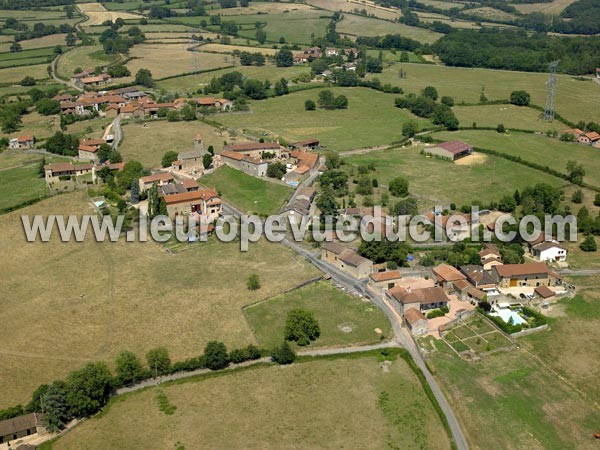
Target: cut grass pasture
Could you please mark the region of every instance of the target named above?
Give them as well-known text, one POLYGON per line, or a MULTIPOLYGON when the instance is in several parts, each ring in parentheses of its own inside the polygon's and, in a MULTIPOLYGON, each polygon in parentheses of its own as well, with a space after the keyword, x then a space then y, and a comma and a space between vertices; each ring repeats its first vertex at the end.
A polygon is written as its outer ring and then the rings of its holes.
MULTIPOLYGON (((266 80, 273 81, 277 80, 283 77, 289 80, 303 73, 310 73, 310 67, 297 65, 290 67, 276 67, 274 64, 268 63, 263 66, 239 66, 203 73, 184 76, 165 80, 157 82, 158 87, 170 92, 194 92, 205 85, 209 83, 212 77, 219 77, 232 71, 237 71, 242 73, 245 77, 258 79, 262 81, 266 80)), ((237 59, 231 59, 231 64, 237 64, 237 59)), ((200 59, 200 68, 202 68, 202 62, 200 59)))
POLYGON ((388 20, 393 20, 402 16, 402 12, 398 9, 390 8, 375 4, 376 3, 370 1, 344 0, 307 0, 307 3, 318 8, 335 12, 339 11, 349 13, 365 10, 369 16, 373 16, 377 18, 388 20))
MULTIPOLYGON (((175 43, 173 44, 140 44, 135 46, 131 49, 130 54, 133 58, 126 64, 130 71, 133 77, 138 70, 142 68, 149 69, 155 79, 158 79, 175 75, 192 72, 195 70, 194 52, 187 50, 188 45, 175 43)), ((203 70, 214 69, 232 65, 233 58, 225 54, 206 53, 199 51, 197 55, 198 69, 203 70)))
MULTIPOLYGON (((373 74, 383 82, 402 87, 405 92, 419 92, 428 85, 436 87, 440 96, 448 95, 453 97, 457 106, 462 102, 471 103, 478 103, 482 88, 485 88, 485 94, 489 100, 508 100, 513 90, 524 90, 530 93, 533 104, 544 106, 545 102, 547 74, 505 71, 484 69, 462 68, 434 65, 398 63, 384 69, 382 74, 373 74), (399 78, 400 68, 405 72, 406 78, 399 78)), ((574 122, 581 120, 600 122, 600 85, 592 81, 581 81, 566 75, 559 75, 555 104, 556 111, 566 118, 574 122)))
POLYGON ((50 137, 51 135, 60 130, 60 122, 58 116, 44 116, 34 111, 22 116, 21 115, 22 125, 17 132, 10 133, 7 137, 12 138, 20 136, 18 135, 31 134, 33 135, 38 139, 50 137))
MULTIPOLYGON (((395 53, 393 53, 389 50, 381 50, 382 58, 384 63, 392 63, 399 62, 403 51, 398 51, 395 53)), ((412 52, 407 52, 410 62, 418 63, 422 63, 423 59, 419 56, 412 52)), ((380 49, 368 49, 366 54, 372 57, 379 57, 380 49)))
MULTIPOLYGON (((66 34, 56 34, 28 40, 21 41, 18 43, 22 46, 23 50, 27 50, 43 48, 50 47, 48 54, 52 54, 53 48, 57 45, 66 46, 65 39, 66 34)), ((2 42, 0 45, 0 52, 9 52, 11 43, 9 42, 2 42)), ((11 54, 16 57, 24 52, 20 52, 18 53, 11 54)))
POLYGON ((279 448, 294 449, 317 448, 355 448, 370 449, 394 447, 406 449, 428 448, 434 450, 450 449, 450 443, 416 376, 402 359, 396 359, 383 368, 375 356, 358 356, 305 362, 285 367, 271 366, 254 368, 197 379, 171 385, 162 385, 160 389, 176 409, 173 415, 167 416, 160 409, 156 401, 157 387, 113 400, 106 412, 81 424, 52 445, 52 449, 94 449, 115 448, 142 449, 155 448, 172 449, 178 444, 186 449, 243 448, 279 448))
POLYGON ((581 448, 593 448, 593 434, 596 430, 600 414, 590 401, 586 400, 537 359, 523 349, 489 355, 476 362, 467 362, 461 359, 445 346, 435 346, 442 351, 432 353, 428 363, 450 401, 462 425, 471 448, 538 449, 559 450, 581 448))
POLYGON ((514 5, 519 12, 526 14, 534 13, 539 12, 546 14, 550 14, 557 15, 568 6, 576 0, 554 0, 550 2, 536 3, 532 3, 516 4, 514 5))
POLYGON ((468 13, 471 14, 476 15, 484 19, 488 19, 497 20, 508 21, 513 20, 517 17, 515 15, 495 8, 489 7, 481 7, 468 10, 468 13))
POLYGON ((215 43, 210 43, 199 47, 199 50, 203 52, 208 52, 225 53, 230 54, 237 50, 238 51, 243 52, 244 51, 254 53, 258 52, 269 56, 275 55, 278 51, 276 49, 263 47, 256 47, 236 45, 227 45, 215 43))
POLYGON ((295 11, 299 12, 310 11, 315 11, 312 7, 307 4, 280 2, 282 3, 266 2, 251 2, 248 7, 244 7, 228 8, 211 10, 210 13, 216 15, 227 16, 268 14, 287 13, 295 11))
POLYGON ((133 13, 122 11, 109 11, 100 3, 78 3, 77 7, 84 15, 88 16, 88 20, 84 22, 87 25, 101 25, 105 20, 110 20, 114 22, 117 18, 121 18, 125 20, 130 19, 138 19, 142 16, 133 13))
POLYGON ((46 184, 44 178, 38 176, 38 163, 33 163, 25 166, 0 171, 0 210, 18 205, 29 200, 45 197, 47 192, 46 184))
POLYGON ((240 252, 238 243, 222 243, 213 238, 175 254, 169 254, 153 243, 97 242, 89 236, 84 242, 62 243, 54 232, 50 242, 25 243, 20 214, 93 214, 85 192, 75 192, 54 197, 0 217, 0 246, 12 262, 3 268, 0 292, 2 317, 12 327, 6 327, 0 338, 0 385, 2 389, 0 408, 27 402, 36 386, 65 376, 69 371, 82 367, 89 360, 102 360, 111 363, 118 352, 127 348, 142 357, 151 348, 165 345, 174 361, 198 355, 209 340, 221 340, 230 348, 256 343, 241 310, 244 305, 277 295, 289 288, 318 275, 317 271, 303 259, 281 245, 261 241, 251 245, 248 252, 240 252), (252 272, 260 277, 261 289, 248 292, 246 281, 252 272))
POLYGON ((203 176, 199 181, 203 185, 216 189, 224 200, 228 201, 234 206, 251 214, 257 214, 263 216, 271 215, 277 213, 292 193, 292 188, 281 184, 260 179, 231 168, 227 166, 223 166, 208 175, 203 176))
POLYGON ((48 64, 44 62, 43 64, 39 64, 17 67, 0 68, 0 80, 4 83, 16 83, 21 81, 27 75, 31 76, 37 80, 43 80, 49 78, 47 70, 48 64))
POLYGON ((123 140, 119 147, 120 152, 125 160, 137 160, 142 163, 144 167, 153 168, 159 168, 164 152, 171 151, 181 152, 193 150, 195 137, 199 131, 202 135, 204 144, 207 149, 210 144, 214 147, 216 154, 222 150, 224 141, 231 143, 237 141, 226 132, 220 133, 218 129, 199 121, 185 122, 170 122, 162 121, 149 122, 145 125, 138 123, 128 123, 123 126, 123 140))
POLYGON ((501 105, 454 106, 453 110, 462 127, 471 127, 474 122, 479 127, 495 127, 499 124, 503 124, 508 129, 522 129, 543 132, 550 130, 555 130, 560 132, 566 128, 564 124, 557 121, 547 122, 540 119, 540 112, 532 108, 520 107, 509 104, 501 105))
POLYGON ((334 287, 329 282, 318 282, 249 307, 244 310, 249 323, 261 347, 274 348, 282 342, 286 318, 289 311, 293 309, 300 309, 311 311, 319 323, 321 330, 321 336, 315 341, 311 343, 310 347, 323 346, 337 346, 360 345, 378 343, 382 337, 389 337, 391 331, 389 322, 384 314, 371 303, 350 295, 334 287), (382 331, 382 335, 375 333, 376 327, 382 331))
MULTIPOLYGON (((600 297, 597 289, 599 285, 598 280, 591 277, 584 278, 591 278, 590 283, 592 287, 583 288, 574 298, 562 300, 556 305, 550 307, 559 311, 555 318, 551 318, 550 329, 546 332, 530 335, 520 340, 528 349, 541 358, 544 363, 551 367, 559 373, 592 399, 600 399, 600 386, 595 380, 600 368, 600 348, 598 344, 600 332, 600 297)), ((578 287, 582 284, 586 284, 586 280, 578 277, 572 280, 578 287)))
POLYGON ((89 68, 93 68, 100 65, 105 65, 114 62, 118 57, 114 55, 105 55, 101 45, 97 45, 93 46, 87 46, 77 47, 61 55, 57 62, 57 71, 59 75, 66 78, 70 78, 75 72, 76 67, 84 69, 89 68))
POLYGON ((398 109, 394 105, 395 95, 383 93, 366 88, 331 88, 335 96, 343 94, 348 98, 349 106, 343 110, 325 110, 305 111, 304 104, 309 98, 316 102, 320 89, 313 89, 296 92, 288 95, 250 103, 251 113, 219 116, 217 120, 227 126, 242 129, 248 129, 258 132, 270 131, 287 139, 291 142, 314 137, 319 138, 322 144, 331 149, 344 150, 384 145, 402 139, 402 123, 411 119, 415 120, 422 126, 431 123, 426 120, 417 118, 405 110, 398 109))
POLYGON ((381 36, 387 34, 400 34, 424 43, 432 43, 444 35, 423 28, 408 26, 403 24, 374 18, 370 18, 362 16, 346 14, 341 21, 338 22, 336 29, 338 33, 353 36, 381 36))
POLYGON ((409 190, 417 196, 421 207, 441 204, 447 205, 454 201, 457 205, 471 204, 476 200, 484 202, 497 201, 504 195, 512 195, 516 189, 522 190, 525 186, 544 182, 557 187, 564 185, 564 180, 504 159, 485 155, 478 164, 457 164, 420 155, 421 146, 412 147, 373 152, 367 154, 349 156, 343 159, 348 163, 355 165, 375 164, 376 170, 371 175, 378 179, 379 183, 387 185, 391 179, 400 175, 410 180, 409 190))
POLYGON ((489 130, 462 130, 454 132, 442 132, 432 135, 440 139, 449 140, 462 140, 480 148, 495 150, 510 155, 519 156, 524 160, 544 165, 566 174, 566 165, 569 160, 575 160, 585 165, 586 173, 584 180, 592 185, 600 187, 600 150, 591 147, 575 143, 566 143, 542 135, 514 132, 502 134, 489 130))

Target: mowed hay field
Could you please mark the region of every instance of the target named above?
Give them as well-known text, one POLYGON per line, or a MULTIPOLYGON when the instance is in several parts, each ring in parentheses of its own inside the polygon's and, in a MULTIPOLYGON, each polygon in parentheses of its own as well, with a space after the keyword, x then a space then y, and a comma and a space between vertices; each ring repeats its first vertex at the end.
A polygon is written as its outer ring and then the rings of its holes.
POLYGON ((85 69, 108 64, 115 61, 118 57, 114 55, 105 55, 101 45, 97 45, 93 46, 87 46, 77 47, 61 55, 57 62, 57 71, 59 75, 69 78, 74 74, 76 68, 80 68, 85 69))
POLYGON ((228 8, 211 10, 209 13, 222 16, 243 15, 272 14, 279 13, 288 13, 292 11, 312 11, 316 10, 307 4, 295 3, 289 3, 283 2, 279 3, 267 2, 251 2, 248 7, 244 7, 228 8))
MULTIPOLYGON (((194 52, 187 50, 188 44, 140 44, 133 47, 130 52, 133 59, 126 64, 133 77, 141 67, 151 71, 153 78, 158 79, 175 75, 192 72, 195 70, 194 52)), ((203 70, 214 69, 233 65, 231 56, 223 54, 196 52, 197 61, 199 70, 203 70)))
POLYGON ((421 206, 447 205, 454 201, 457 205, 471 204, 475 199, 484 202, 497 201, 504 195, 512 195, 516 189, 521 190, 525 187, 537 183, 547 183, 556 187, 564 185, 565 181, 537 170, 500 158, 479 154, 463 158, 459 164, 421 155, 422 146, 411 147, 372 152, 368 154, 348 156, 343 160, 354 165, 367 165, 374 162, 376 169, 372 174, 382 184, 387 185, 391 179, 401 175, 409 180, 409 191, 417 196, 421 206))
MULTIPOLYGON (((406 93, 411 92, 417 93, 429 85, 436 87, 440 96, 448 95, 453 97, 456 105, 463 101, 469 103, 477 103, 483 87, 488 100, 508 100, 511 92, 517 90, 524 90, 531 94, 531 103, 544 107, 545 103, 547 74, 505 71, 484 69, 461 68, 444 66, 404 63, 398 63, 385 68, 383 73, 371 75, 379 78, 382 82, 402 87, 406 93), (399 78, 400 68, 406 73, 406 78, 399 78)), ((600 122, 600 84, 591 81, 580 81, 570 76, 559 74, 555 100, 555 110, 564 117, 574 122, 581 120, 600 122)))
POLYGON ((444 35, 425 29, 379 19, 355 15, 346 14, 341 21, 338 22, 336 29, 338 33, 353 36, 379 36, 387 34, 399 34, 419 41, 425 43, 432 43, 444 35))
POLYGON ((314 137, 320 139, 322 145, 335 150, 343 150, 384 145, 402 139, 402 123, 411 119, 415 120, 422 126, 431 123, 427 120, 418 118, 407 111, 394 107, 394 100, 398 95, 381 93, 367 88, 332 88, 334 96, 344 95, 348 98, 349 108, 341 110, 330 110, 318 109, 314 111, 305 111, 304 104, 306 100, 311 99, 316 102, 320 91, 319 89, 306 90, 279 97, 250 102, 251 114, 220 115, 216 120, 227 126, 261 132, 271 131, 277 135, 283 136, 291 142, 314 137))
POLYGON ((289 288, 318 274, 307 262, 282 246, 265 242, 252 244, 248 252, 240 252, 238 243, 225 244, 212 239, 175 254, 169 254, 153 243, 96 243, 90 238, 81 243, 63 243, 55 236, 47 243, 25 243, 20 214, 90 214, 94 212, 83 191, 54 197, 18 211, 0 216, 0 246, 7 255, 11 255, 11 263, 3 269, 0 287, 0 315, 9 324, 0 337, 0 384, 3 394, 0 398, 0 408, 27 402, 36 386, 65 376, 69 371, 82 367, 87 361, 103 360, 111 363, 118 352, 128 349, 142 357, 151 348, 165 345, 174 361, 198 355, 207 342, 215 339, 224 341, 229 347, 238 347, 255 342, 241 309, 245 305, 274 296, 289 288), (245 281, 252 272, 260 277, 261 289, 248 292, 245 281))
POLYGON ((201 132, 205 149, 212 144, 217 154, 222 151, 224 140, 231 144, 239 141, 225 131, 221 132, 217 129, 200 121, 183 122, 168 122, 164 120, 161 121, 146 122, 145 126, 140 123, 131 122, 122 127, 123 135, 123 140, 119 147, 119 151, 122 155, 125 161, 132 160, 139 160, 144 167, 153 168, 160 167, 162 158, 165 152, 170 151, 180 152, 193 150, 196 133, 201 132))
POLYGON ((80 11, 90 18, 85 23, 85 25, 101 25, 104 21, 109 20, 114 22, 117 18, 128 19, 138 19, 142 16, 128 12, 120 11, 109 11, 100 3, 78 3, 77 6, 80 11))
POLYGON ((285 324, 288 312, 293 309, 303 309, 313 313, 320 326, 321 334, 317 340, 311 343, 310 347, 321 346, 337 346, 358 345, 378 343, 382 338, 390 336, 391 332, 389 321, 383 313, 370 302, 348 294, 334 287, 329 282, 320 282, 293 291, 249 307, 244 310, 246 316, 261 346, 271 348, 280 344, 284 333, 285 324), (374 330, 379 329, 380 334, 374 330))
POLYGON ((35 65, 31 65, 16 67, 0 68, 0 81, 7 83, 16 83, 21 81, 26 76, 31 76, 37 80, 43 80, 49 78, 47 70, 48 64, 37 64, 35 65))
POLYGON ((271 181, 268 181, 251 176, 227 166, 222 166, 209 175, 206 175, 198 180, 201 184, 215 189, 223 199, 229 202, 236 207, 251 214, 257 214, 261 216, 267 216, 277 213, 292 193, 292 188, 288 186, 271 181))
POLYGON ((566 143, 556 139, 552 139, 545 136, 526 133, 514 132, 500 134, 494 131, 474 130, 461 130, 456 132, 443 132, 433 134, 437 138, 447 140, 461 140, 480 148, 495 150, 509 155, 518 156, 527 161, 547 166, 563 173, 567 173, 566 167, 568 160, 576 160, 584 165, 586 172, 585 181, 592 185, 600 187, 600 155, 599 150, 588 146, 575 143, 566 143))
MULTIPOLYGON (((600 421, 600 412, 590 400, 584 398, 545 364, 523 349, 489 355, 476 362, 468 362, 461 359, 445 344, 438 340, 435 346, 438 350, 428 358, 428 363, 449 399, 463 427, 471 448, 484 449, 536 449, 553 450, 576 449, 593 449, 597 447, 593 435, 600 421)), ((587 358, 582 353, 579 358, 587 358)), ((588 351, 587 357, 593 357, 588 351)), ((554 345, 555 339, 549 345, 554 345)))
POLYGON ((512 129, 522 129, 543 132, 550 130, 562 131, 567 127, 561 122, 557 121, 549 122, 543 121, 540 117, 540 112, 532 108, 521 107, 510 104, 502 105, 486 105, 466 106, 454 105, 453 110, 462 127, 470 127, 475 123, 480 127, 491 127, 495 128, 498 124, 503 124, 509 131, 512 129))
POLYGON ((575 385, 592 400, 600 398, 600 385, 596 381, 600 368, 600 348, 598 344, 600 337, 600 298, 597 287, 600 283, 600 277, 577 277, 569 280, 580 289, 576 297, 552 304, 548 313, 551 317, 551 329, 547 332, 534 334, 521 339, 522 343, 530 350, 541 358, 547 364, 575 385))
POLYGON ((359 11, 366 10, 368 15, 383 19, 391 20, 396 19, 402 16, 402 12, 398 9, 389 8, 377 5, 373 2, 350 0, 307 0, 308 4, 316 7, 334 12, 353 12, 358 9, 359 11))
POLYGON ((514 5, 517 10, 522 13, 527 14, 536 12, 540 12, 546 14, 552 14, 557 15, 561 12, 568 6, 576 0, 554 0, 550 2, 519 4, 514 5))
POLYGON ((117 448, 140 449, 172 449, 178 443, 187 449, 217 449, 277 448, 284 449, 329 448, 377 449, 390 448, 443 450, 451 447, 441 424, 416 377, 405 362, 400 358, 382 365, 375 356, 359 356, 347 359, 315 360, 285 367, 275 366, 251 369, 228 374, 145 390, 112 403, 107 413, 88 420, 51 445, 53 449, 94 449, 117 448), (167 416, 159 410, 156 396, 161 390, 168 399, 169 403, 177 407, 173 415, 167 416))
MULTIPOLYGON (((19 42, 23 49, 23 50, 38 49, 36 48, 54 47, 57 45, 65 46, 65 38, 66 34, 56 34, 28 40, 23 40, 19 42)), ((8 52, 10 49, 11 42, 4 42, 0 44, 0 52, 8 52)))

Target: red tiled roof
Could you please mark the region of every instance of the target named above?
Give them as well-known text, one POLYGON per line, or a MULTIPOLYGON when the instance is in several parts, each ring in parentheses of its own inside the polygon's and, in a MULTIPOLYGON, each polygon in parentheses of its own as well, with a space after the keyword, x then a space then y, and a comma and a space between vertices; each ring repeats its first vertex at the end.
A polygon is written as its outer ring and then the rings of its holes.
POLYGON ((464 152, 473 148, 473 146, 469 144, 459 141, 451 141, 447 142, 443 142, 436 145, 435 147, 439 147, 444 149, 449 152, 456 155, 457 154, 464 152))
POLYGON ((17 139, 19 143, 25 143, 30 141, 34 141, 34 136, 32 135, 25 135, 23 136, 18 136, 17 139))
POLYGON ((500 277, 509 278, 513 276, 544 274, 548 274, 549 270, 545 262, 535 262, 534 263, 516 264, 507 264, 494 266, 493 268, 497 273, 500 277))
POLYGON ((434 273, 445 281, 454 281, 462 279, 466 279, 465 275, 455 268, 447 264, 442 264, 433 268, 434 273))
POLYGON ((173 180, 175 178, 169 173, 168 173, 163 172, 151 175, 140 178, 140 179, 144 184, 151 183, 159 181, 161 181, 165 182, 173 180))
POLYGON ((95 153, 97 152, 99 148, 95 146, 86 145, 84 144, 80 144, 78 148, 79 151, 82 151, 91 153, 95 153))
POLYGON ((225 146, 224 150, 234 151, 235 152, 239 152, 257 150, 267 150, 278 149, 280 148, 280 144, 276 142, 262 142, 264 143, 256 142, 247 142, 249 143, 244 143, 225 146))
POLYGON ((534 292, 538 294, 540 297, 544 298, 548 298, 552 297, 556 295, 555 292, 548 287, 546 286, 539 286, 534 289, 534 292))
POLYGON ((212 189, 201 189, 201 190, 175 194, 168 195, 163 198, 167 204, 172 204, 188 202, 198 200, 209 200, 218 196, 217 192, 212 189))
POLYGON ((391 271, 379 272, 378 272, 370 274, 370 278, 374 280, 372 281, 379 282, 393 280, 402 278, 401 272, 398 270, 389 270, 391 271))

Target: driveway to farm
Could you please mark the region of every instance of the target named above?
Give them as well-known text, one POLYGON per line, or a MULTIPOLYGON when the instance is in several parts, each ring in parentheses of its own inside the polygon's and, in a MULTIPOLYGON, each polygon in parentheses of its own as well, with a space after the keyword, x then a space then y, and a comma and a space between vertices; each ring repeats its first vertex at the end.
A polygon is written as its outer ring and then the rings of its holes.
POLYGON ((50 66, 51 68, 51 75, 53 79, 57 81, 81 92, 84 92, 84 89, 78 86, 70 81, 66 81, 58 77, 56 73, 56 64, 61 55, 59 53, 52 61, 50 66))

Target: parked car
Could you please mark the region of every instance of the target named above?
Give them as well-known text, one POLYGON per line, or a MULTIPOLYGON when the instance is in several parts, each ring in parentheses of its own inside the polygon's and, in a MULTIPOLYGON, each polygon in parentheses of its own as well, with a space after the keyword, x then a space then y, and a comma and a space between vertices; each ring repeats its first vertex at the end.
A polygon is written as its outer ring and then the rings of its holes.
POLYGON ((527 299, 527 297, 525 293, 520 293, 519 296, 521 299, 527 299))

